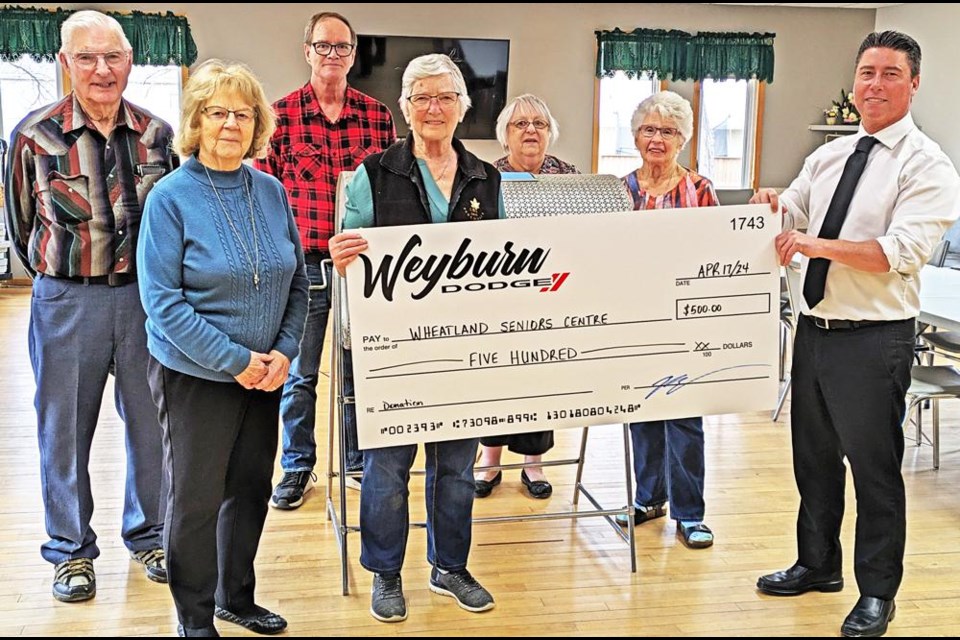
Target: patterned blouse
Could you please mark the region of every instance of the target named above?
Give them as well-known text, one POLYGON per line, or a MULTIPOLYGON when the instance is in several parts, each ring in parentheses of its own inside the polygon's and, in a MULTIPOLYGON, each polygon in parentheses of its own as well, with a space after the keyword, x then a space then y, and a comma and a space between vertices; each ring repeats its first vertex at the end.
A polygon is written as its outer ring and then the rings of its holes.
MULTIPOLYGON (((545 155, 545 158, 540 168, 539 174, 580 174, 580 171, 573 165, 565 162, 552 155, 545 155)), ((502 173, 507 172, 524 172, 524 171, 513 167, 508 160, 508 156, 504 156, 493 163, 495 168, 502 173)))
POLYGON ((710 180, 686 168, 686 174, 671 191, 658 196, 648 195, 639 184, 636 170, 621 179, 627 187, 634 204, 634 210, 644 210, 712 206, 718 206, 719 202, 713 186, 710 180))

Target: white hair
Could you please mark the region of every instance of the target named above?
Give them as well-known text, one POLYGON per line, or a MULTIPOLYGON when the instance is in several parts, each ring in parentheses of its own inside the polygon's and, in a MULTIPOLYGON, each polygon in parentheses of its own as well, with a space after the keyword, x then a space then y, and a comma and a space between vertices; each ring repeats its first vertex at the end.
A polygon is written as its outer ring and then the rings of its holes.
POLYGON ((132 47, 119 22, 114 18, 93 10, 82 10, 74 13, 61 24, 61 53, 72 53, 73 37, 76 31, 99 27, 113 32, 121 42, 124 51, 128 52, 132 51, 132 47))
POLYGON ((508 150, 507 137, 507 128, 514 113, 518 107, 525 107, 527 111, 538 114, 549 122, 549 144, 555 143, 559 136, 559 124, 552 115, 544 100, 532 94, 523 94, 510 101, 499 114, 496 124, 496 136, 504 150, 508 150))
POLYGON ((683 97, 672 91, 660 91, 641 101, 634 113, 631 120, 631 130, 635 138, 647 115, 656 112, 663 118, 674 121, 683 139, 682 149, 693 135, 693 113, 689 102, 683 97))
POLYGON ((426 78, 448 74, 454 83, 454 89, 459 95, 460 112, 459 119, 461 123, 472 102, 467 92, 465 80, 460 70, 449 56, 442 54, 429 54, 415 58, 409 62, 403 74, 401 95, 398 102, 405 119, 409 123, 410 119, 408 98, 412 95, 412 88, 415 83, 426 78))

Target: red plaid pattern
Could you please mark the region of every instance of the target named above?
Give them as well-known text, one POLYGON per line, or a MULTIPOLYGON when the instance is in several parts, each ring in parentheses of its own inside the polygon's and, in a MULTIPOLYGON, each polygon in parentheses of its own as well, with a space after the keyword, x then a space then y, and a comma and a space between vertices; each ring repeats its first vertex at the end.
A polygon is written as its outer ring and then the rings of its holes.
POLYGON ((309 83, 275 103, 274 108, 278 118, 278 127, 272 138, 267 158, 256 162, 255 166, 279 179, 286 188, 305 254, 328 251, 328 241, 334 230, 336 183, 341 170, 355 170, 368 155, 383 151, 397 139, 391 112, 383 104, 351 87, 347 88, 344 107, 337 122, 330 122, 322 112, 312 88, 309 83))

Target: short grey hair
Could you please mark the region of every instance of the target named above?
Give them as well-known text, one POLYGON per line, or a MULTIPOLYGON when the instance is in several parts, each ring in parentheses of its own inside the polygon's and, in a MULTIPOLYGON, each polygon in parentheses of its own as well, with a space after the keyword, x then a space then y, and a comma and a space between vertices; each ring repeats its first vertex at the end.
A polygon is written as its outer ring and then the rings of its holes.
POLYGON ((559 136, 559 124, 552 115, 545 101, 535 95, 527 93, 519 96, 510 101, 499 114, 496 124, 496 136, 504 150, 508 149, 507 128, 514 113, 518 107, 525 107, 527 111, 533 111, 549 122, 549 144, 555 143, 559 136))
POLYGON ((82 10, 74 13, 61 24, 61 53, 73 53, 72 47, 74 34, 79 30, 84 30, 99 27, 106 29, 114 33, 121 41, 124 51, 131 52, 132 47, 119 22, 114 18, 94 10, 82 10))
POLYGON ((403 74, 401 95, 398 102, 405 119, 409 123, 410 119, 408 98, 412 95, 412 88, 415 83, 426 78, 449 74, 453 82, 455 91, 460 94, 459 98, 460 108, 459 121, 462 121, 472 102, 467 92, 466 83, 461 71, 449 56, 442 54, 429 54, 415 58, 409 62, 403 74))
POLYGON ((641 101, 634 113, 631 120, 631 130, 635 139, 639 129, 648 115, 655 112, 665 119, 671 119, 676 123, 683 140, 682 149, 692 137, 693 131, 693 112, 689 101, 672 91, 660 91, 641 101))

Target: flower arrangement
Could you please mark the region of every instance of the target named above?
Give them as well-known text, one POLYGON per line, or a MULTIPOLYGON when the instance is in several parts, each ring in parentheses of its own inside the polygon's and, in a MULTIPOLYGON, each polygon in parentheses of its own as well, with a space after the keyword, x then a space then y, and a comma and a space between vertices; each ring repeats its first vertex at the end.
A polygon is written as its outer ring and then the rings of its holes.
POLYGON ((841 89, 839 101, 833 100, 833 106, 829 109, 835 111, 835 117, 839 116, 845 124, 856 124, 860 119, 860 115, 853 101, 854 97, 852 92, 847 92, 843 89, 841 89))

